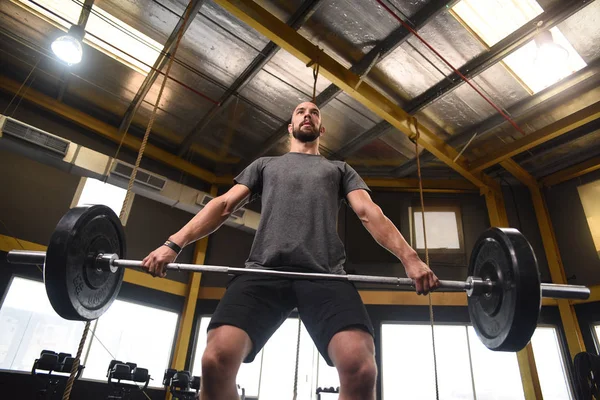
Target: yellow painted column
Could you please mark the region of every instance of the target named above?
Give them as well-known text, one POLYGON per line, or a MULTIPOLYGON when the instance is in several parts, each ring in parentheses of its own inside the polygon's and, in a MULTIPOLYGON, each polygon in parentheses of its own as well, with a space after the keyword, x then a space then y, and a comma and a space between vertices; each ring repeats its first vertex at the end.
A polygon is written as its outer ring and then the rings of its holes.
MULTIPOLYGON (((177 336, 177 341, 171 367, 177 370, 184 370, 193 327, 194 316, 199 293, 202 274, 198 272, 191 272, 188 283, 187 291, 182 313, 180 318, 177 336)), ((196 242, 193 264, 204 264, 205 260, 209 237, 208 236, 196 242)), ((210 191, 211 196, 215 197, 217 193, 217 186, 213 185, 210 191)), ((171 394, 167 392, 166 400, 171 399, 171 394)))
MULTIPOLYGON (((539 400, 543 399, 540 383, 532 347, 530 342, 524 349, 517 353, 517 357, 525 396, 525 400, 539 400)), ((488 191, 485 195, 487 207, 491 225, 498 227, 508 227, 509 225, 503 197, 501 191, 488 191)))
MULTIPOLYGON (((530 186, 531 197, 540 231, 551 277, 553 283, 562 284, 566 284, 566 278, 556 238, 554 232, 545 200, 539 187, 530 186)), ((573 305, 570 304, 568 300, 562 299, 557 300, 562 323, 571 357, 574 358, 576 354, 585 350, 582 334, 580 328, 573 305)))

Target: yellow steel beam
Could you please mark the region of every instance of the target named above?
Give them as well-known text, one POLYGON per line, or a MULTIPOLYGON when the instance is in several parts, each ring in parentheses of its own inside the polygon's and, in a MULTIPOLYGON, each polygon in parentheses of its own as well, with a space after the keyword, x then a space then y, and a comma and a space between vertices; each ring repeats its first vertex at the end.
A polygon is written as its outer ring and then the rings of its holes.
MULTIPOLYGON (((545 200, 544 199, 538 181, 513 160, 509 159, 501 162, 501 165, 529 188, 533 205, 541 235, 551 277, 553 283, 566 284, 566 278, 558 246, 545 200)), ((567 300, 557 300, 559 310, 570 354, 573 358, 578 352, 585 351, 585 346, 580 328, 573 305, 567 300)))
MULTIPOLYGON (((461 180, 423 179, 423 188, 431 191, 442 190, 478 191, 478 188, 470 182, 465 180, 461 180)), ((364 180, 367 185, 373 188, 388 188, 411 189, 419 190, 419 183, 418 179, 406 178, 399 179, 389 178, 373 178, 365 177, 364 180)))
POLYGON ((500 162, 500 165, 525 185, 530 188, 539 186, 538 181, 527 171, 516 162, 511 159, 500 162))
POLYGON ((469 170, 466 160, 458 155, 457 151, 424 126, 420 124, 409 114, 370 85, 364 82, 359 85, 361 78, 339 63, 293 29, 251 0, 215 0, 215 2, 239 19, 262 34, 306 64, 315 63, 319 64, 321 74, 337 86, 378 115, 387 121, 409 137, 415 137, 416 126, 419 132, 419 143, 436 157, 481 189, 497 189, 497 183, 482 173, 474 173, 469 170))
MULTIPOLYGON (((557 242, 551 222, 547 206, 542 193, 539 187, 530 187, 531 196, 542 239, 551 276, 553 283, 564 284, 567 282, 557 242)), ((585 351, 585 346, 580 328, 573 305, 570 304, 568 300, 558 300, 558 305, 569 350, 572 358, 580 352, 585 351)))
MULTIPOLYGON (((196 272, 190 272, 189 284, 182 313, 180 318, 175 351, 172 362, 171 368, 179 370, 184 369, 192 331, 193 327, 193 322, 199 293, 202 273, 196 272)), ((196 242, 193 264, 204 264, 205 262, 209 237, 207 236, 196 242)), ((211 196, 217 197, 217 186, 213 185, 210 191, 211 196)), ((171 398, 170 393, 167 393, 167 400, 171 398)))
MULTIPOLYGON (((374 290, 359 290, 359 294, 365 304, 380 305, 428 305, 428 298, 416 295, 414 292, 374 290)), ((432 294, 432 304, 436 306, 467 306, 467 298, 466 293, 437 292, 432 294)), ((201 287, 197 297, 202 300, 220 300, 225 292, 225 288, 217 287, 201 287)), ((557 306, 556 299, 543 298, 543 306, 557 306)))
MULTIPOLYGON (((176 345, 171 367, 178 370, 185 370, 185 364, 191 336, 195 311, 196 307, 202 274, 197 272, 190 272, 189 282, 187 287, 187 291, 182 314, 180 317, 176 345)), ((206 250, 208 242, 208 237, 200 240, 196 243, 194 258, 194 263, 199 264, 204 264, 205 260, 206 250)), ((167 395, 167 400, 171 397, 167 395)))
POLYGON ((507 144, 499 148, 493 152, 471 162, 470 167, 473 172, 481 171, 541 144, 560 136, 599 118, 600 118, 600 102, 597 102, 585 108, 542 128, 515 141, 507 144))
MULTIPOLYGON (((526 400, 542 400, 541 386, 539 380, 531 343, 528 343, 527 347, 517 353, 517 357, 526 400)), ((509 225, 503 198, 501 190, 494 192, 485 193, 488 211, 491 225, 501 227, 508 227, 509 225)))
POLYGON ((594 171, 600 169, 600 157, 595 157, 588 160, 568 168, 545 177, 541 179, 540 183, 544 186, 552 186, 569 180, 586 174, 594 171))
MULTIPOLYGON (((79 110, 69 106, 30 88, 21 95, 24 99, 44 109, 52 112, 100 135, 116 143, 120 143, 121 137, 117 128, 103 121, 97 119, 79 110)), ((186 161, 173 154, 161 149, 155 145, 147 144, 144 154, 151 158, 196 177, 204 181, 214 184, 232 184, 233 176, 217 176, 213 173, 186 161)), ((0 76, 0 89, 13 94, 19 90, 20 85, 13 80, 4 76, 0 76)), ((131 150, 138 151, 141 144, 141 140, 131 135, 127 135, 124 140, 123 145, 131 150)))

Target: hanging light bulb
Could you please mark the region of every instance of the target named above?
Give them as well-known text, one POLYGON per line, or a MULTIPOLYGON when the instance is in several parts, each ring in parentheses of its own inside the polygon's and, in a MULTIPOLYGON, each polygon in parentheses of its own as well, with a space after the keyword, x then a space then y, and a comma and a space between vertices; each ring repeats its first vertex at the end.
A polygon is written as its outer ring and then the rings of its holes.
POLYGON ((79 63, 82 59, 83 51, 82 40, 85 33, 84 28, 78 25, 72 25, 67 34, 58 38, 52 43, 51 47, 56 56, 70 65, 79 63))

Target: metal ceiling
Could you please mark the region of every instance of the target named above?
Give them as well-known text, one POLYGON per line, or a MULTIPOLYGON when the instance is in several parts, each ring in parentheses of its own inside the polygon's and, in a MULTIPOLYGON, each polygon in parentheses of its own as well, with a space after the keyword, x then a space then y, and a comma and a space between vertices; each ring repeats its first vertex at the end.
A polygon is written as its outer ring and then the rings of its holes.
MULTIPOLYGON (((185 32, 159 106, 151 142, 216 174, 234 174, 258 156, 287 152, 286 129, 294 105, 312 98, 314 70, 211 1, 199 1, 198 10, 185 32)), ((373 0, 360 1, 342 0, 264 0, 256 2, 304 37, 417 118, 421 124, 459 151, 466 145, 463 155, 467 161, 477 159, 522 136, 446 65, 373 0)), ((502 58, 530 40, 538 33, 535 24, 525 25, 489 49, 476 38, 447 10, 458 1, 390 0, 386 3, 440 53, 470 78, 477 87, 517 121, 520 127, 528 134, 600 100, 598 68, 600 64, 600 1, 539 1, 545 12, 537 19, 558 27, 589 66, 542 92, 532 95, 501 62, 502 58)), ((50 43, 63 31, 19 6, 14 0, 0 2, 0 47, 2 74, 20 84, 35 66, 29 82, 33 89, 124 129, 130 114, 133 134, 146 128, 164 76, 151 72, 149 78, 88 45, 82 64, 68 67, 56 60, 49 50, 50 43)), ((368 108, 319 75, 316 87, 317 102, 321 105, 326 132, 321 142, 323 155, 346 160, 367 176, 415 176, 414 145, 410 139, 368 108)), ((97 0, 94 4, 168 48, 181 23, 188 1, 178 0, 97 0)), ((593 156, 598 142, 598 128, 578 131, 522 153, 514 159, 537 178, 593 156)), ((456 174, 441 166, 429 153, 421 153, 430 177, 455 178, 456 174)))

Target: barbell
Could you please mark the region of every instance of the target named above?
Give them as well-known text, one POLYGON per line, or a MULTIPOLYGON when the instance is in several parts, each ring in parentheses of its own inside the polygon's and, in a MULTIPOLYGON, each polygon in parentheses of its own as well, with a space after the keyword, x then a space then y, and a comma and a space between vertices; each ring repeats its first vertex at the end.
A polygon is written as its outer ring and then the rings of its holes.
MULTIPOLYGON (((468 308, 471 321, 480 339, 487 348, 497 351, 518 351, 525 347, 530 340, 537 325, 542 297, 581 299, 589 299, 590 289, 584 286, 541 283, 536 257, 530 244, 518 230, 510 228, 490 228, 481 234, 472 250, 466 281, 441 280, 439 291, 444 289, 466 291, 468 298, 468 308)), ((139 268, 143 262, 124 259, 126 250, 124 231, 120 220, 110 208, 102 205, 74 207, 62 217, 52 235, 46 252, 13 250, 8 253, 7 260, 12 263, 44 265, 43 273, 46 291, 53 309, 62 317, 69 320, 89 321, 100 317, 110 306, 117 296, 123 280, 125 268, 139 268)), ((337 280, 378 284, 390 284, 403 287, 415 287, 411 278, 342 274, 304 273, 262 269, 239 268, 219 266, 171 263, 165 267, 169 270, 224 273, 236 275, 245 274, 275 277, 288 279, 337 280)))

